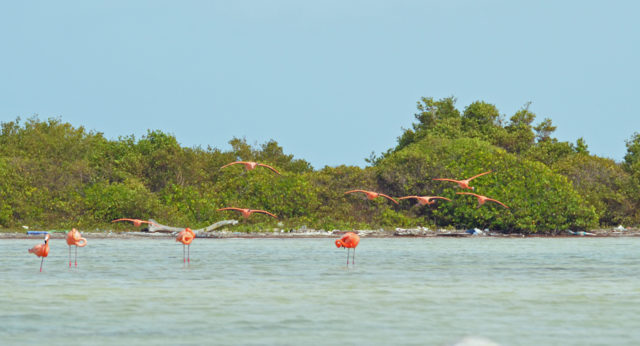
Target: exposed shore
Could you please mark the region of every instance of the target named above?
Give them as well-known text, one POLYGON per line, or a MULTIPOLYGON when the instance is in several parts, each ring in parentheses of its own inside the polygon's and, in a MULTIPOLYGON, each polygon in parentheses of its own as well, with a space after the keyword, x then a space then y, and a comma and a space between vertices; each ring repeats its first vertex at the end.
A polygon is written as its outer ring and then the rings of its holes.
MULTIPOLYGON (((562 231, 557 234, 535 234, 507 233, 484 230, 448 230, 444 229, 434 230, 423 228, 417 228, 407 229, 397 228, 393 230, 350 230, 357 233, 362 237, 375 238, 418 237, 424 238, 433 237, 481 237, 514 238, 546 237, 553 238, 583 237, 640 237, 640 228, 620 228, 600 229, 583 232, 562 231)), ((284 239, 295 238, 334 238, 344 234, 347 230, 334 230, 330 231, 307 229, 296 229, 294 230, 278 230, 246 233, 229 230, 223 230, 197 233, 197 238, 212 238, 216 239, 227 238, 280 238, 284 239)), ((104 239, 156 238, 161 239, 175 237, 172 232, 155 232, 100 230, 80 230, 85 238, 104 239)), ((42 231, 0 231, 0 239, 28 239, 42 237, 42 231)), ((65 230, 48 230, 53 239, 64 238, 65 230)))

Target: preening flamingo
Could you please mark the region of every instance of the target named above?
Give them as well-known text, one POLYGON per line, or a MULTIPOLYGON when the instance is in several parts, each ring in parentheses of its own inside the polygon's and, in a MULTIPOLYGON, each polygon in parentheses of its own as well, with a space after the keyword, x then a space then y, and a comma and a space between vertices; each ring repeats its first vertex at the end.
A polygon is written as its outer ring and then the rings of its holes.
POLYGON ((349 257, 351 247, 354 251, 352 259, 352 264, 355 264, 355 250, 359 243, 360 237, 356 233, 350 232, 346 232, 341 238, 336 240, 335 244, 337 248, 343 247, 348 249, 347 256, 347 267, 349 263, 349 257))
POLYGON ((417 199, 418 203, 422 205, 431 205, 435 203, 435 199, 441 199, 449 201, 451 201, 451 199, 443 197, 437 196, 404 196, 406 197, 402 197, 398 198, 398 200, 409 199, 417 199))
POLYGON ((132 222, 135 227, 138 227, 142 225, 143 223, 151 225, 159 226, 159 225, 155 223, 150 221, 146 221, 138 219, 125 218, 122 218, 114 220, 113 219, 112 223, 116 222, 127 221, 132 222))
POLYGON ((39 244, 28 250, 29 253, 33 253, 37 256, 42 258, 41 261, 40 272, 42 272, 43 261, 45 257, 47 257, 49 253, 49 246, 48 242, 51 236, 47 233, 45 236, 44 240, 44 244, 39 244))
POLYGON ((195 233, 189 228, 185 228, 183 231, 179 232, 176 238, 176 242, 181 242, 183 245, 183 263, 190 263, 190 245, 194 239, 195 237, 195 233), (185 255, 185 244, 187 247, 187 254, 185 258, 185 255))
POLYGON ((385 194, 372 191, 357 189, 355 190, 351 190, 344 193, 347 194, 353 193, 357 192, 360 192, 365 193, 367 198, 370 200, 372 200, 376 198, 381 196, 386 198, 397 204, 399 203, 393 198, 385 194))
POLYGON ((478 208, 488 201, 494 202, 499 204, 506 208, 510 208, 501 202, 495 199, 473 193, 463 192, 459 192, 455 194, 471 195, 477 197, 478 201, 478 208))
POLYGON ((75 265, 77 268, 77 248, 86 246, 87 242, 85 238, 82 238, 80 232, 74 228, 67 233, 65 238, 67 243, 69 247, 69 267, 71 267, 71 246, 75 246, 75 265))
POLYGON ((237 161, 225 165, 221 167, 221 169, 235 164, 243 164, 247 171, 248 170, 252 170, 259 166, 268 168, 279 175, 280 175, 280 172, 279 172, 274 168, 268 165, 256 162, 248 161, 237 161))
POLYGON ((228 207, 224 207, 226 208, 222 208, 218 209, 218 211, 231 210, 237 211, 242 213, 243 216, 246 220, 253 213, 262 213, 268 215, 272 217, 277 218, 277 216, 269 212, 262 210, 257 210, 242 208, 228 207))
POLYGON ((470 181, 476 178, 487 174, 493 172, 491 171, 486 171, 488 172, 481 173, 470 178, 462 180, 458 180, 443 178, 434 178, 433 180, 446 181, 455 182, 456 183, 462 188, 468 189, 475 190, 475 188, 469 186, 470 181))

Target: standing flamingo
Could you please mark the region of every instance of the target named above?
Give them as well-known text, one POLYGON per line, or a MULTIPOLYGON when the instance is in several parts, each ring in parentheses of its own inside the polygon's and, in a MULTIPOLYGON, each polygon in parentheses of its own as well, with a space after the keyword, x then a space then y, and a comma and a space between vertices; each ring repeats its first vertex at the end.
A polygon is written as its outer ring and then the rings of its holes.
POLYGON ((499 204, 506 208, 510 208, 501 202, 495 199, 473 193, 463 192, 459 192, 455 194, 459 194, 470 195, 477 197, 478 201, 478 205, 477 208, 478 208, 488 201, 494 202, 499 204))
POLYGON ((449 201, 451 201, 451 199, 445 197, 435 196, 404 196, 406 197, 402 197, 398 198, 398 200, 409 199, 417 199, 417 200, 420 205, 431 205, 435 203, 435 199, 441 199, 449 201))
POLYGON ((347 267, 349 263, 349 257, 351 247, 354 251, 352 259, 352 264, 355 264, 355 252, 356 248, 359 244, 360 238, 356 233, 348 232, 341 237, 342 238, 335 240, 335 244, 337 248, 343 247, 348 249, 347 256, 347 267))
POLYGON ((367 198, 370 200, 372 200, 376 198, 381 196, 386 198, 397 204, 399 203, 393 198, 385 194, 376 192, 358 189, 355 190, 351 190, 344 193, 346 194, 360 192, 365 193, 367 198))
POLYGON ((218 211, 231 210, 237 211, 241 212, 244 218, 247 219, 253 213, 261 213, 266 214, 275 218, 277 218, 277 216, 269 212, 262 210, 257 210, 242 208, 229 207, 224 208, 217 209, 218 211))
POLYGON ((42 258, 41 261, 40 272, 42 272, 42 269, 44 258, 48 256, 49 252, 49 246, 48 242, 51 236, 47 233, 45 236, 44 240, 44 244, 39 244, 28 250, 29 253, 33 253, 37 256, 42 258))
POLYGON ((488 172, 481 173, 470 178, 462 180, 458 180, 443 178, 434 178, 433 180, 456 182, 461 188, 475 190, 475 187, 470 187, 469 185, 470 181, 474 179, 483 175, 485 175, 492 172, 493 171, 486 171, 488 172))
POLYGON ((75 265, 77 268, 77 248, 86 246, 87 242, 85 238, 82 238, 80 232, 74 228, 67 233, 65 238, 67 243, 69 247, 69 266, 71 269, 71 246, 75 245, 75 265))
POLYGON ((183 263, 190 263, 190 245, 194 239, 195 237, 195 233, 189 228, 185 228, 183 231, 179 232, 176 238, 176 242, 181 242, 183 245, 183 263), (185 255, 185 244, 187 247, 187 254, 185 258, 185 255))
POLYGON ((221 169, 235 164, 241 164, 245 166, 246 170, 252 170, 259 166, 268 168, 279 175, 280 175, 280 172, 279 172, 274 168, 268 165, 256 162, 248 161, 236 161, 225 165, 221 167, 221 169))
POLYGON ((150 221, 146 221, 138 219, 125 218, 121 218, 119 219, 113 220, 112 223, 117 222, 125 221, 129 221, 132 222, 135 227, 138 227, 142 225, 143 223, 151 225, 159 226, 159 225, 155 223, 150 221))

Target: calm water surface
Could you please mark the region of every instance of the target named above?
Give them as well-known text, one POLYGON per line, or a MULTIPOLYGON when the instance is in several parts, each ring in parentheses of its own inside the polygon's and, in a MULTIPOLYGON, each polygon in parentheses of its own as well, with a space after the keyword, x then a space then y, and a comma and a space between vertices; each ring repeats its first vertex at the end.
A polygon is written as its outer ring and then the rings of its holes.
POLYGON ((331 239, 196 239, 191 247, 192 266, 183 269, 182 248, 171 239, 90 239, 87 247, 79 249, 79 269, 68 269, 68 249, 64 240, 54 238, 42 273, 38 272, 40 260, 25 251, 42 240, 0 240, 0 344, 201 344, 292 344, 362 344, 371 345, 412 344, 449 345, 467 336, 482 337, 503 345, 640 345, 640 238, 506 239, 477 238, 455 239, 362 239, 357 251, 355 268, 347 268, 345 250, 335 248, 331 239))

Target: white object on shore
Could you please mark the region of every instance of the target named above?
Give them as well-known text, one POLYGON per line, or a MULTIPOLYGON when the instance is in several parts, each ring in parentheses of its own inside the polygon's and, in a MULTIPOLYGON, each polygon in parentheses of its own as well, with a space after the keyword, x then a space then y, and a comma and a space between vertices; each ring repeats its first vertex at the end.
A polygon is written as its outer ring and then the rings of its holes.
POLYGON ((621 225, 620 225, 615 228, 615 229, 619 231, 623 231, 627 229, 623 226, 621 225))

